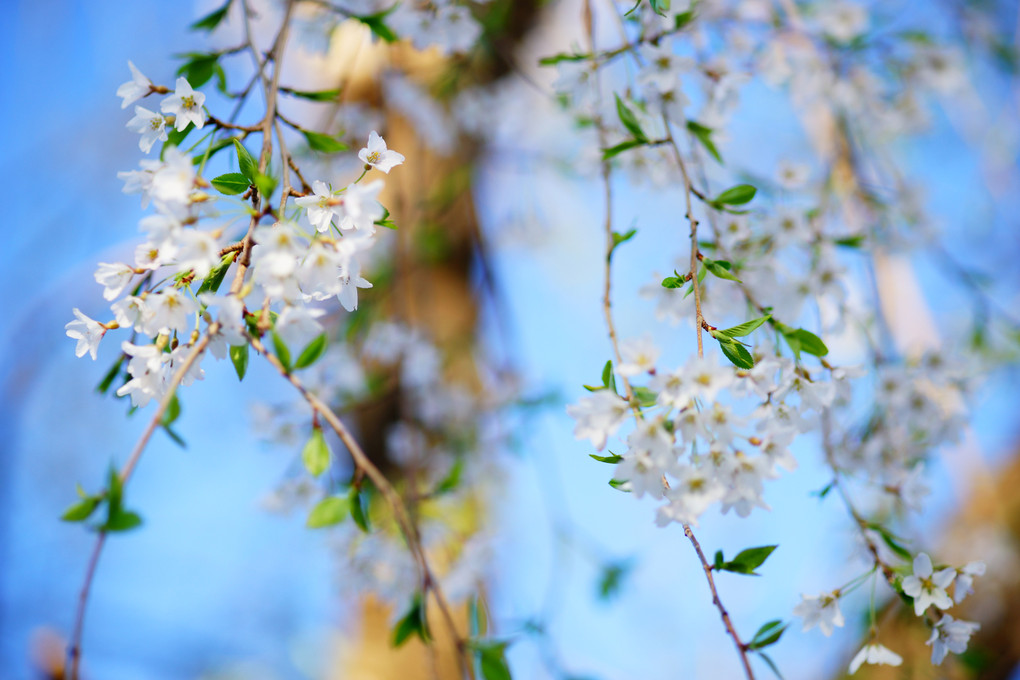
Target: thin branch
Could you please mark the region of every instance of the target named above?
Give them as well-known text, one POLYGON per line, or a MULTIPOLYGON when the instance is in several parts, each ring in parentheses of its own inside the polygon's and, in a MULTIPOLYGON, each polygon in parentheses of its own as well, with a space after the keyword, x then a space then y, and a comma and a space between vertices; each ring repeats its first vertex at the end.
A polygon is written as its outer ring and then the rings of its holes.
MULTIPOLYGON (((150 421, 137 442, 128 460, 119 474, 122 484, 127 484, 147 445, 169 406, 181 381, 206 348, 211 338, 219 329, 218 323, 213 323, 206 334, 197 343, 171 379, 166 391, 150 421)), ((100 531, 87 567, 77 607, 74 626, 68 650, 71 662, 70 669, 70 680, 77 680, 80 676, 80 665, 82 654, 82 642, 86 609, 99 558, 105 545, 106 531, 100 531)))
POLYGON ((366 454, 351 432, 326 403, 307 389, 301 381, 284 367, 277 357, 269 352, 258 338, 251 338, 250 343, 301 395, 311 407, 334 431, 349 451, 357 469, 362 471, 373 483, 389 505, 420 571, 424 593, 431 592, 434 596, 447 627, 454 641, 462 677, 474 677, 472 666, 467 656, 467 643, 458 630, 449 604, 430 566, 418 532, 400 496, 385 476, 366 454))

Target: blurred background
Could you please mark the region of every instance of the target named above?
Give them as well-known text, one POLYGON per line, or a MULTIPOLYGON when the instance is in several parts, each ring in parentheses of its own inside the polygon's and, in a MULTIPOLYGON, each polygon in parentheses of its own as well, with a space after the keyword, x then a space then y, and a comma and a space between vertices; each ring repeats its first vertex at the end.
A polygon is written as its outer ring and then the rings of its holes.
MULTIPOLYGON (((432 307, 478 305, 460 325, 495 363, 513 367, 532 408, 506 417, 514 444, 493 452, 494 493, 484 527, 490 554, 482 568, 494 636, 514 640, 507 653, 516 678, 738 678, 739 666, 680 527, 656 528, 652 501, 637 502, 607 485, 607 468, 589 459, 590 445, 575 441, 564 406, 581 396, 580 385, 596 383, 609 352, 599 302, 602 272, 601 206, 596 179, 561 171, 543 156, 562 149, 563 120, 536 114, 525 94, 491 115, 508 130, 493 142, 447 153, 447 166, 429 166, 406 124, 390 121, 389 145, 408 156, 407 175, 471 170, 456 189, 471 204, 463 249, 455 241, 431 277, 460 271, 458 283, 427 288, 409 322, 435 316, 432 307), (507 145, 526 138, 528 149, 507 145)), ((75 499, 74 487, 101 488, 110 461, 122 462, 145 424, 145 411, 125 418, 125 403, 94 391, 118 348, 103 346, 98 362, 76 359, 64 329, 74 306, 100 319, 106 306, 92 276, 96 262, 130 259, 137 240, 138 196, 124 195, 116 172, 135 168, 140 155, 114 92, 129 76, 129 59, 156 83, 172 84, 176 64, 169 55, 209 49, 210 39, 187 26, 218 4, 8 0, 0 10, 0 127, 4 132, 0 166, 8 213, 0 257, 4 302, 0 344, 0 678, 45 678, 47 665, 62 654, 94 536, 57 518, 75 499)), ((205 380, 182 393, 181 449, 160 431, 151 443, 126 496, 145 519, 144 529, 112 538, 103 554, 88 610, 84 669, 88 679, 419 677, 386 662, 368 671, 359 653, 386 656, 362 636, 370 614, 350 592, 344 560, 325 532, 305 530, 303 513, 269 513, 265 501, 291 475, 301 441, 290 447, 265 442, 252 411, 254 400, 279 401, 284 386, 276 374, 254 361, 243 385, 227 364, 207 364, 205 380)), ((966 617, 984 624, 970 657, 936 670, 918 663, 907 677, 1020 677, 1019 579, 1020 517, 1016 371, 1005 369, 988 377, 970 409, 973 424, 956 445, 939 452, 927 510, 904 527, 918 544, 960 562, 983 558, 990 574, 978 583, 966 617)), ((927 132, 898 149, 912 177, 924 179, 924 205, 942 229, 941 246, 988 277, 976 283, 997 306, 1017 315, 1017 94, 1011 69, 976 61, 974 89, 981 94, 982 112, 936 103, 927 132)), ((829 480, 815 443, 806 437, 795 450, 801 468, 767 485, 768 511, 744 519, 709 513, 697 532, 707 551, 735 552, 752 545, 780 545, 757 579, 722 573, 718 585, 738 628, 748 635, 771 618, 788 620, 801 595, 829 590, 860 572, 847 553, 852 527, 841 507, 812 495, 829 480)), ((655 303, 638 295, 653 271, 669 273, 683 247, 664 248, 680 212, 675 194, 619 183, 618 223, 640 230, 615 259, 616 321, 624 338, 643 332, 655 303)), ((783 158, 811 158, 811 149, 780 96, 759 84, 746 89, 727 146, 743 165, 767 173, 783 158)), ((848 624, 828 640, 795 621, 771 655, 787 679, 838 677, 861 644, 868 593, 843 605, 848 624)), ((578 32, 579 2, 519 4, 517 33, 506 47, 520 65, 568 47, 578 32)), ((922 254, 910 259, 908 273, 937 327, 951 331, 970 295, 942 261, 922 254)), ((902 2, 886 8, 939 31, 952 23, 957 5, 946 2, 921 9, 902 2)), ((315 72, 328 56, 295 52, 284 72, 309 89, 324 82, 315 72)), ((680 363, 691 349, 692 334, 663 325, 654 336, 671 362, 680 363)), ((904 624, 897 652, 925 660, 924 633, 904 624)), ((1015 3, 987 6, 988 17, 1001 26, 1017 26, 1015 3)), ((507 77, 506 63, 472 72, 481 81, 507 77)), ((527 75, 546 87, 551 75, 528 66, 527 75)), ((1003 44, 1014 64, 1016 45, 1003 44)))

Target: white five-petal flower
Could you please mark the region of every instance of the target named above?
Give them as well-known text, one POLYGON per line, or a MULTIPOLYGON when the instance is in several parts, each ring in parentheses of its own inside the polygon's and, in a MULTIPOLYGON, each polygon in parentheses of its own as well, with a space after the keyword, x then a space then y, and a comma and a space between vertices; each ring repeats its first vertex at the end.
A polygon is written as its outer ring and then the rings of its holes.
POLYGON ((903 592, 914 599, 915 614, 921 616, 928 607, 933 604, 940 609, 946 609, 952 606, 952 601, 946 590, 956 577, 956 571, 952 569, 944 569, 934 572, 930 557, 925 553, 920 553, 915 558, 913 564, 914 573, 904 578, 902 584, 903 592))
POLYGON ((78 341, 75 351, 76 357, 82 357, 87 351, 95 361, 99 344, 107 330, 103 325, 82 313, 78 308, 74 308, 73 312, 77 319, 66 324, 65 328, 67 336, 78 341))
POLYGON ((155 141, 167 141, 166 120, 162 114, 153 112, 141 106, 135 106, 135 115, 127 124, 128 129, 141 134, 138 147, 145 153, 149 153, 155 141))
POLYGON ((205 97, 204 93, 193 90, 187 79, 182 76, 177 79, 175 93, 161 102, 161 111, 165 114, 175 115, 175 129, 182 132, 189 122, 194 123, 196 129, 202 129, 206 118, 203 108, 205 97))
POLYGON ((849 674, 854 674, 860 667, 863 663, 874 664, 883 664, 893 666, 898 666, 902 664, 902 657, 880 644, 873 642, 862 648, 854 657, 849 666, 849 674))
POLYGON ((818 596, 802 596, 802 601, 793 610, 794 615, 802 617, 804 621, 802 630, 806 631, 817 625, 825 636, 831 636, 835 627, 842 627, 845 623, 844 618, 839 608, 839 599, 837 593, 825 593, 818 596))
POLYGON ((388 174, 392 168, 403 163, 406 158, 401 154, 392 150, 388 150, 385 141, 374 129, 370 134, 366 147, 360 150, 358 156, 366 165, 382 171, 388 174))
POLYGON ((131 61, 127 62, 132 74, 132 80, 126 82, 119 86, 116 95, 123 98, 122 109, 126 108, 131 104, 146 96, 152 89, 152 82, 138 70, 131 61))

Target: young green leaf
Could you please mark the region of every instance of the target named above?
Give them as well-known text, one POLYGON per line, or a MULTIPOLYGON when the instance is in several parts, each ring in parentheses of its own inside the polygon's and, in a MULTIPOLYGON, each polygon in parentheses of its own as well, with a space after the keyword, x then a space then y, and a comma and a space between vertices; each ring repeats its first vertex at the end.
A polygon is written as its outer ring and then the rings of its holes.
POLYGON ((736 366, 743 369, 748 370, 754 368, 754 360, 752 356, 744 346, 737 341, 718 336, 719 345, 724 355, 736 366))
POLYGON ((291 373, 291 356, 289 348, 284 341, 274 329, 271 334, 275 353, 277 358, 280 362, 287 373, 291 373))
POLYGON ((351 516, 356 525, 359 529, 365 533, 369 533, 370 531, 368 494, 364 492, 356 486, 352 486, 348 493, 351 516))
POLYGON ((741 205, 750 202, 754 197, 757 191, 756 187, 746 184, 737 185, 726 190, 717 196, 712 202, 725 205, 741 205))
POLYGON ((623 152, 646 144, 646 140, 631 139, 602 150, 602 160, 608 160, 623 152))
POLYGON ((608 481, 609 485, 618 490, 626 493, 630 493, 632 491, 624 486, 628 484, 628 480, 612 479, 608 481))
POLYGON ((589 454, 590 457, 597 461, 605 463, 614 464, 621 462, 623 459, 620 455, 612 454, 610 451, 611 455, 607 456, 602 456, 595 454, 589 454))
POLYGON ((687 124, 687 128, 704 147, 715 160, 721 164, 723 162, 720 153, 711 138, 713 129, 700 124, 692 120, 688 120, 687 124))
POLYGON ((189 26, 190 30, 203 30, 211 33, 223 20, 226 16, 232 1, 233 0, 227 0, 222 6, 206 15, 189 26))
POLYGON ((614 95, 616 102, 616 109, 620 120, 624 127, 633 135, 634 139, 642 143, 647 143, 647 137, 641 127, 634 113, 626 105, 618 95, 614 95))
POLYGON ((763 625, 755 634, 746 647, 750 650, 758 650, 776 643, 780 638, 787 627, 781 620, 772 620, 763 625))
POLYGON ((605 365, 602 372, 602 379, 603 387, 617 393, 617 387, 614 374, 612 360, 608 360, 605 365))
POLYGON ((126 357, 122 354, 106 373, 103 378, 97 386, 96 391, 104 395, 107 392, 114 381, 120 373, 121 368, 126 357))
POLYGON ((189 58, 177 70, 177 76, 184 76, 193 88, 199 88, 213 78, 220 54, 216 53, 197 53, 191 52, 180 56, 189 58))
POLYGON ((675 289, 680 288, 684 285, 685 281, 679 277, 673 276, 671 277, 667 277, 662 280, 661 285, 663 288, 670 289, 675 289))
POLYGON ((762 325, 771 318, 771 314, 766 315, 758 318, 727 329, 715 331, 715 335, 724 335, 731 338, 740 337, 745 337, 762 325))
POLYGON ((739 278, 732 274, 730 270, 732 266, 728 261, 722 260, 711 260, 707 258, 703 261, 705 268, 715 276, 722 279, 731 280, 737 282, 742 282, 739 278))
POLYGON ((311 511, 306 522, 307 528, 322 528, 336 525, 343 521, 349 513, 350 506, 348 497, 342 497, 330 496, 319 502, 311 511))
POLYGON ((628 241, 636 235, 637 229, 633 228, 622 234, 615 231, 612 232, 613 246, 613 250, 621 244, 628 241))
POLYGON ((172 396, 160 422, 163 427, 167 427, 171 425, 179 418, 181 411, 180 401, 176 393, 172 396))
POLYGON ((310 438, 302 450, 302 461, 307 471, 314 477, 316 477, 323 473, 329 466, 331 456, 329 446, 325 439, 321 427, 313 427, 312 433, 310 438))
POLYGON ((325 153, 334 153, 344 151, 348 149, 348 145, 329 135, 323 133, 302 129, 301 131, 311 149, 325 153))
POLYGON ((384 20, 386 16, 396 8, 398 3, 395 3, 392 7, 384 11, 369 15, 351 17, 360 21, 371 29, 373 33, 385 42, 390 43, 396 42, 399 38, 386 24, 384 20))
POLYGON ((280 86, 279 90, 289 95, 312 101, 321 102, 337 101, 342 90, 336 89, 317 91, 304 91, 280 86))
POLYGON ((397 623, 394 628, 391 640, 392 647, 399 647, 414 633, 424 642, 428 642, 431 636, 428 630, 424 599, 420 593, 415 593, 411 607, 407 612, 397 623))
POLYGON ((772 545, 746 549, 737 554, 737 556, 717 567, 719 570, 748 575, 759 575, 754 571, 764 563, 771 554, 778 546, 772 545))
POLYGON ((230 346, 229 351, 230 358, 240 382, 244 379, 248 365, 249 353, 249 347, 246 343, 245 345, 234 345, 230 346))
POLYGON ((272 195, 278 182, 274 177, 260 173, 257 173, 254 182, 254 184, 258 190, 260 195, 264 197, 268 197, 272 195))
POLYGON ((81 500, 67 509, 59 519, 69 522, 79 522, 88 519, 97 508, 101 500, 100 498, 88 496, 81 500))
POLYGON ((479 666, 483 680, 513 680, 505 656, 506 642, 487 642, 485 643, 477 643, 473 645, 478 653, 479 666))
POLYGON ((800 350, 809 354, 820 357, 828 354, 828 349, 822 340, 811 332, 804 329, 798 329, 792 333, 800 347, 800 350))
POLYGON ((214 188, 226 195, 236 195, 244 192, 250 187, 251 183, 245 176, 239 173, 226 173, 210 180, 214 188))
POLYGON ((631 567, 630 563, 626 562, 614 562, 604 565, 600 577, 598 587, 599 597, 604 600, 608 600, 618 593, 624 580, 629 572, 631 567))
POLYGON ((640 406, 645 407, 653 406, 657 402, 658 393, 644 386, 633 386, 633 392, 634 396, 637 400, 640 406))
POLYGON ((106 521, 103 525, 99 527, 99 530, 105 532, 124 532, 138 527, 143 523, 142 519, 137 513, 130 511, 120 510, 106 521))
POLYGON ((436 487, 433 493, 438 496, 448 493, 458 488, 462 476, 464 464, 463 458, 458 458, 446 476, 436 487))
POLYGON ((319 359, 328 347, 328 337, 326 333, 322 333, 314 339, 303 349, 294 365, 294 369, 300 369, 309 366, 319 359))
POLYGON ((255 159, 237 139, 233 139, 238 159, 239 168, 242 175, 249 180, 249 184, 253 184, 258 174, 258 163, 255 159))
POLYGON ((226 273, 236 257, 237 252, 231 252, 224 255, 221 259, 220 263, 212 269, 203 281, 196 293, 197 296, 207 292, 217 292, 225 277, 226 273))

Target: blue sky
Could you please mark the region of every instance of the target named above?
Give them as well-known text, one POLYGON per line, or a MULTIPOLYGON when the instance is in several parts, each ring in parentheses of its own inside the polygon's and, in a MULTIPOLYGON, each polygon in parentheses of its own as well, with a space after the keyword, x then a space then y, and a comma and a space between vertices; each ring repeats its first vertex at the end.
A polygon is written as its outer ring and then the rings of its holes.
MULTIPOLYGON (((96 489, 111 458, 122 462, 145 421, 125 418, 123 404, 93 393, 105 365, 75 358, 63 328, 75 306, 97 314, 105 305, 91 275, 95 264, 131 251, 139 216, 137 196, 123 196, 116 171, 135 167, 139 153, 114 90, 128 78, 128 58, 159 83, 173 80, 171 54, 204 44, 184 29, 198 13, 189 4, 44 1, 5 3, 0 11, 0 128, 6 132, 0 170, 8 215, 0 261, 0 282, 7 293, 0 333, 0 571, 0 666, 11 679, 27 678, 26 650, 33 632, 44 626, 67 632, 92 537, 55 519, 73 499, 74 482, 96 489)), ((246 395, 271 393, 281 387, 272 372, 254 367, 242 390, 225 363, 187 392, 180 431, 190 445, 183 451, 160 435, 152 442, 127 495, 147 519, 145 529, 113 540, 103 556, 89 612, 86 652, 95 678, 195 678, 242 663, 254 663, 272 678, 305 678, 305 648, 325 652, 325 631, 344 617, 333 583, 342 576, 319 535, 302 529, 300 518, 269 517, 256 506, 292 461, 289 454, 268 449, 251 437, 246 395)), ((563 563, 565 577, 551 582, 559 604, 550 626, 566 667, 603 679, 671 678, 694 665, 693 678, 736 673, 735 657, 712 608, 697 563, 679 528, 657 529, 651 503, 638 503, 606 486, 607 468, 588 459, 589 447, 573 440, 570 421, 557 407, 535 419, 524 458, 508 460, 508 490, 499 515, 499 565, 493 572, 495 615, 507 635, 542 605, 556 560, 563 563), (620 600, 606 604, 593 597, 598 573, 590 558, 552 549, 549 513, 567 513, 579 534, 595 536, 603 559, 635 559, 620 600)), ((518 359, 534 385, 577 399, 581 383, 593 382, 608 354, 597 293, 601 275, 601 239, 590 232, 601 220, 596 187, 560 178, 539 188, 548 204, 565 203, 571 218, 540 252, 513 250, 499 256, 518 359)), ((743 520, 711 514, 698 530, 707 551, 731 554, 748 545, 781 544, 759 580, 723 575, 719 587, 743 633, 772 618, 787 618, 799 595, 831 588, 855 574, 844 564, 845 518, 832 503, 822 513, 809 495, 827 480, 805 447, 801 470, 770 485, 767 498, 774 510, 743 520)), ((938 116, 932 138, 905 151, 910 163, 932 181, 931 201, 953 233, 950 245, 976 250, 992 267, 1016 254, 1016 241, 1002 225, 1006 203, 983 212, 968 202, 981 178, 952 129, 938 116)), ((677 216, 676 198, 621 186, 621 224, 637 220, 640 236, 619 253, 616 283, 622 298, 632 300, 652 268, 667 272, 672 264, 661 244, 672 237, 666 216, 677 216)), ((856 641, 851 625, 826 642, 817 631, 788 634, 772 655, 790 678, 811 678, 846 661, 856 641)), ((979 438, 994 456, 1016 432, 1002 386, 994 382, 977 412, 979 438)), ((762 92, 749 105, 764 102, 754 125, 736 131, 735 147, 755 145, 758 161, 769 167, 785 139, 761 139, 787 112, 762 92)), ((483 218, 491 223, 510 179, 493 163, 478 179, 483 218)), ((510 649, 519 677, 537 677, 537 652, 523 640, 510 649)), ((620 329, 643 329, 649 303, 618 305, 620 329)), ((926 283, 938 294, 944 287, 925 262, 918 262, 926 283)), ((918 527, 931 526, 948 507, 942 503, 918 527)), ((944 470, 934 471, 940 491, 949 490, 944 470)), ((675 329, 663 328, 657 335, 669 344, 675 329)), ((689 347, 676 343, 677 362, 689 347)))

